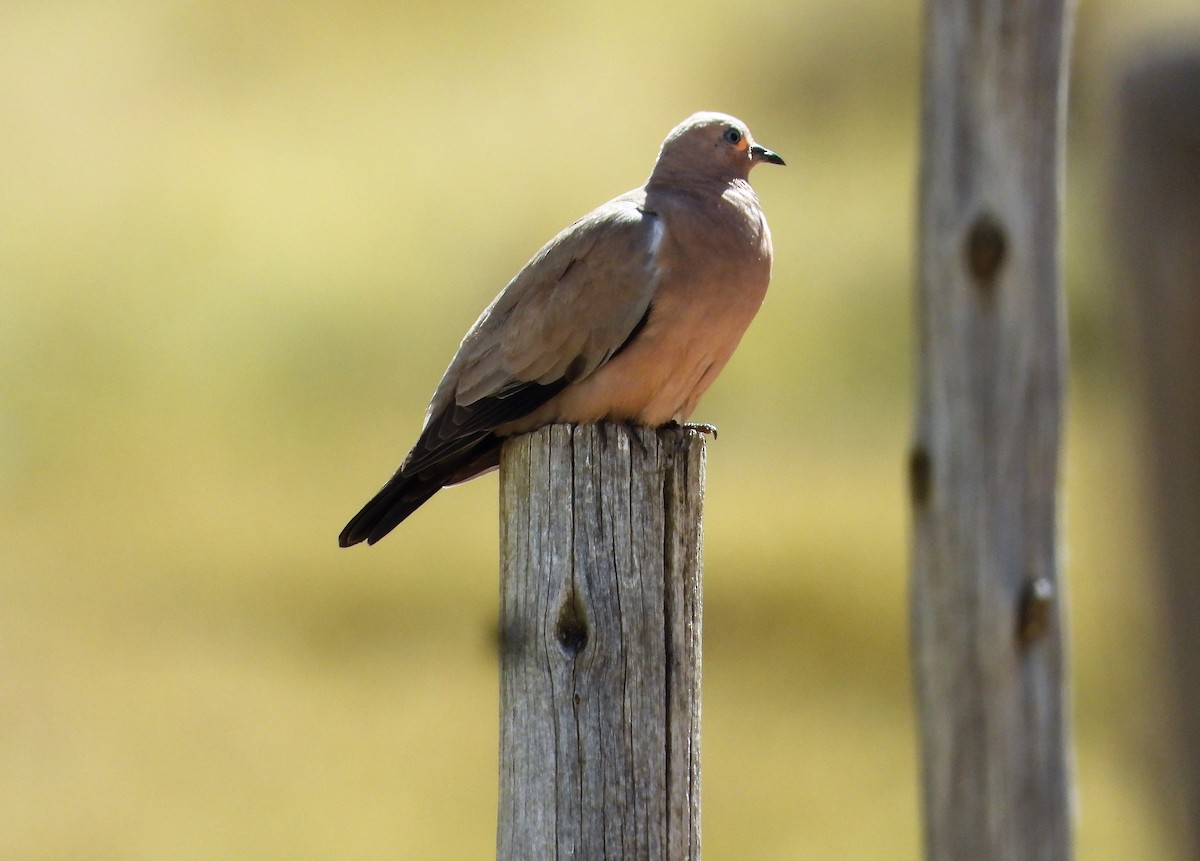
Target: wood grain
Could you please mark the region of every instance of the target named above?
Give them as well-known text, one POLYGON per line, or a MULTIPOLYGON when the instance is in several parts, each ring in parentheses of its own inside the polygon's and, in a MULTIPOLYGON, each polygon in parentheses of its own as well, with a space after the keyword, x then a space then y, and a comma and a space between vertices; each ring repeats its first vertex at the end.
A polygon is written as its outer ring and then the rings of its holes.
POLYGON ((501 466, 501 707, 498 857, 504 861, 561 859, 699 859, 701 556, 704 438, 691 429, 650 429, 605 425, 552 425, 505 444, 501 466))

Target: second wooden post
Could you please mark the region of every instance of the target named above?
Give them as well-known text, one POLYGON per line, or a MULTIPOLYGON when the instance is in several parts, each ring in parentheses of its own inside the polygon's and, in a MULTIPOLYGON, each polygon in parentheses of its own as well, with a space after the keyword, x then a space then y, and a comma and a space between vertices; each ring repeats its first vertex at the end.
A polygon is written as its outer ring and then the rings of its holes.
POLYGON ((1059 459, 1066 349, 1060 243, 1065 131, 1066 55, 1070 5, 1062 0, 926 0, 917 300, 918 386, 915 439, 911 455, 913 656, 920 730, 927 861, 1066 861, 1072 857, 1072 800, 1065 598, 1059 551, 1059 459))

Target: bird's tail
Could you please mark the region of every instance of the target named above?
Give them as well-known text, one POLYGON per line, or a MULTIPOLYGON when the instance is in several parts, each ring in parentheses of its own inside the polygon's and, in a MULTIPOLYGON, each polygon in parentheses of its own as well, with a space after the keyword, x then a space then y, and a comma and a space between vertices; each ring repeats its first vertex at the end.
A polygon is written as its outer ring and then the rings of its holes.
POLYGON ((441 482, 424 480, 397 472, 384 486, 347 524, 339 535, 339 546, 349 547, 364 541, 372 545, 385 536, 444 486, 441 482))
POLYGON ((435 462, 430 466, 409 472, 403 465, 374 497, 350 520, 339 535, 339 546, 349 547, 364 541, 374 544, 388 534, 443 487, 467 480, 493 468, 498 464, 501 440, 493 436, 488 435, 455 455, 435 462))

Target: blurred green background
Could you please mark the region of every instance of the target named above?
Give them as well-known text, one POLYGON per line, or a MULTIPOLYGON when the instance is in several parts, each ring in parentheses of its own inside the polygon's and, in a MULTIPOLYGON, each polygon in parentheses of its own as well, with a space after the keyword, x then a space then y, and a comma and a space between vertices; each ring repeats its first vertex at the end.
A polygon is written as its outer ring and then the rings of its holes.
MULTIPOLYGON (((709 448, 704 687, 704 844, 710 859, 918 859, 919 833, 915 743, 907 654, 905 457, 912 401, 910 320, 920 8, 915 1, 552 4, 541 2, 24 2, 0 5, 0 542, 0 857, 7 859, 492 858, 497 750, 495 477, 442 494, 378 548, 338 551, 336 533, 404 456, 445 363, 479 310, 547 237, 590 208, 644 180, 664 133, 695 109, 734 112, 790 164, 754 174, 777 243, 773 289, 742 347, 695 417, 721 427, 709 448)), ((1068 183, 1067 258, 1072 354, 1065 479, 1080 859, 1178 858, 1176 813, 1167 790, 1153 597, 1136 500, 1140 447, 1104 233, 1114 68, 1149 35, 1200 29, 1194 0, 1092 1, 1078 9, 1068 183)))

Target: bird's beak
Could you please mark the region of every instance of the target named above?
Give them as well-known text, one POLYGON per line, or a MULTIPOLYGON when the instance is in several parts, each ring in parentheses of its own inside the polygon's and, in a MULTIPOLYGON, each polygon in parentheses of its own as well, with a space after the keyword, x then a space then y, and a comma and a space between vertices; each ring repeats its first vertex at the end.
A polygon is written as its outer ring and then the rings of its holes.
POLYGON ((782 166, 786 164, 783 158, 776 153, 758 144, 755 144, 750 147, 750 152, 753 160, 757 162, 765 162, 782 166))

